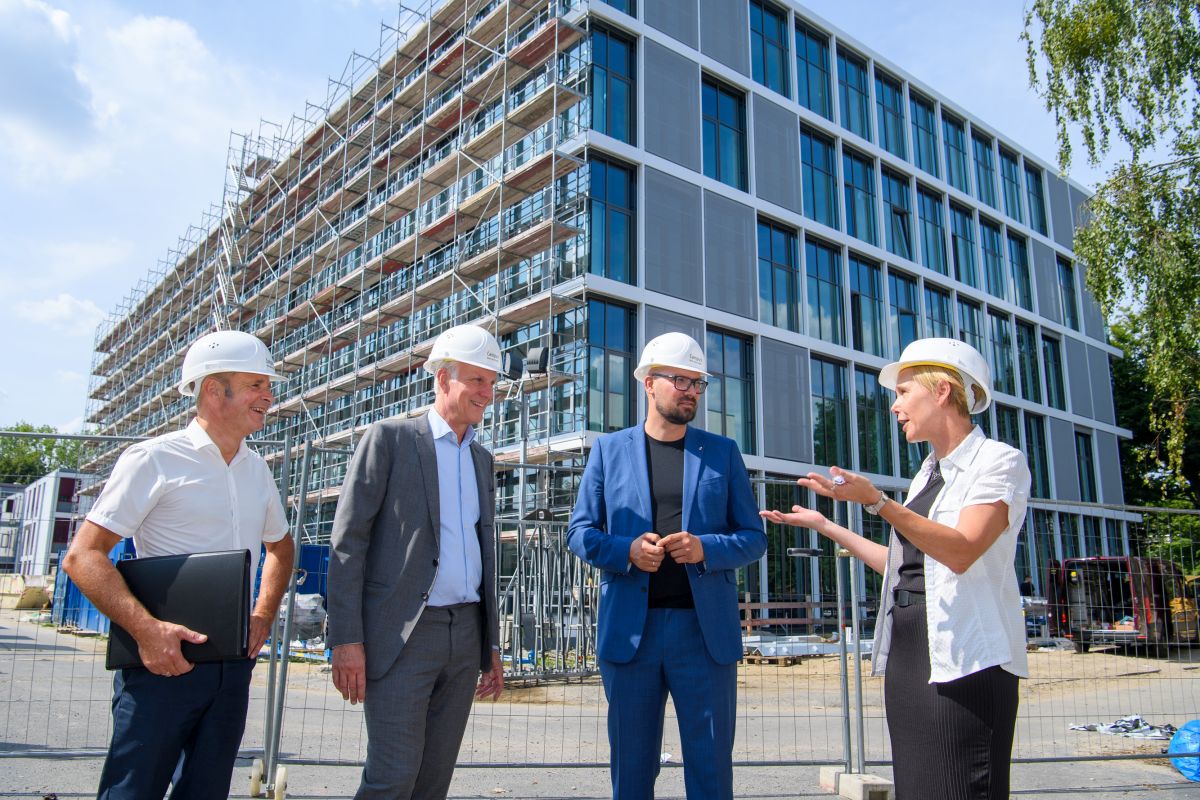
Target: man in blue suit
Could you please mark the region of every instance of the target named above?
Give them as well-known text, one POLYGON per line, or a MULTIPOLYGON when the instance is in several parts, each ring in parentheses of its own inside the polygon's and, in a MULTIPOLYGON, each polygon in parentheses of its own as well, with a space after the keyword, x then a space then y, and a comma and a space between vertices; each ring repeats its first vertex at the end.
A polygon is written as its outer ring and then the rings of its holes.
POLYGON ((673 698, 680 728, 687 797, 719 800, 732 797, 732 755, 736 714, 736 670, 742 651, 735 570, 762 557, 767 543, 742 457, 734 440, 689 427, 707 383, 706 358, 701 346, 683 333, 668 333, 651 340, 644 349, 635 376, 644 383, 648 407, 646 423, 600 437, 591 450, 568 531, 569 546, 577 556, 601 570, 597 654, 608 703, 608 727, 614 800, 651 799, 658 771, 667 693, 673 698))

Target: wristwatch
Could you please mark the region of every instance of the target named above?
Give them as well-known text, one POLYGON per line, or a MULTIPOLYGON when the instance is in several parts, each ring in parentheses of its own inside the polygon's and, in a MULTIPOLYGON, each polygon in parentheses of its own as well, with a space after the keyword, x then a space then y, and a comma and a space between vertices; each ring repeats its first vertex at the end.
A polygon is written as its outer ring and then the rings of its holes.
POLYGON ((875 503, 862 505, 865 511, 873 515, 878 515, 886 504, 889 498, 885 492, 881 490, 879 499, 875 503))

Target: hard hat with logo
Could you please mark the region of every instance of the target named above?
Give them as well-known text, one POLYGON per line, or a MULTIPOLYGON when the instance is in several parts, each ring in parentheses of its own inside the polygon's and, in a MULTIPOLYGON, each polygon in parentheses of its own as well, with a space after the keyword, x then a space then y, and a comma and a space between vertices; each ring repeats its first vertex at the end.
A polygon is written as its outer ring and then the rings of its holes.
POLYGON ((196 340, 189 348, 183 360, 179 390, 184 396, 194 396, 203 379, 211 374, 238 372, 264 375, 273 380, 282 380, 283 376, 276 373, 273 366, 274 361, 268 349, 256 336, 240 331, 232 330, 209 333, 196 340))
POLYGON ((437 370, 454 362, 468 364, 497 372, 501 371, 501 354, 499 345, 491 333, 475 325, 467 324, 453 327, 445 331, 438 336, 424 365, 425 370, 431 374, 436 374, 437 370))
POLYGON ((947 368, 956 371, 963 380, 969 413, 976 414, 983 411, 990 405, 992 398, 992 381, 991 370, 983 356, 972 346, 956 339, 944 338, 927 338, 914 341, 905 348, 898 361, 887 365, 881 370, 878 381, 884 387, 895 391, 900 372, 904 369, 919 366, 931 366, 947 368))
POLYGON ((643 380, 654 367, 662 367, 682 369, 700 373, 704 376, 708 376, 705 352, 701 346, 688 335, 678 332, 669 332, 656 337, 646 344, 641 354, 638 365, 634 373, 636 379, 643 380))

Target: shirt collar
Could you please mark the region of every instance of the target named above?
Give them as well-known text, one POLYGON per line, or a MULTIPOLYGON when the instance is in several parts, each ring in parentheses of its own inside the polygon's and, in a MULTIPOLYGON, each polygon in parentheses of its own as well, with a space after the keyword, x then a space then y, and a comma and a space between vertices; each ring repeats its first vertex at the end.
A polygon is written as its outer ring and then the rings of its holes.
MULTIPOLYGON (((199 451, 210 447, 220 457, 224 460, 219 447, 194 417, 185 430, 186 434, 193 447, 199 451)), ((230 466, 246 456, 248 449, 244 440, 239 444, 239 448, 233 460, 229 462, 230 466)))
POLYGON ((464 447, 469 445, 474 440, 475 430, 473 426, 468 426, 467 431, 460 444, 457 435, 441 415, 433 408, 429 408, 428 419, 432 435, 435 440, 443 438, 449 435, 456 446, 464 447))
MULTIPOLYGON (((961 471, 965 470, 975 456, 980 447, 987 438, 977 424, 964 440, 952 451, 940 460, 939 467, 944 471, 947 465, 961 471)), ((925 470, 930 470, 935 459, 932 451, 925 461, 925 470)))

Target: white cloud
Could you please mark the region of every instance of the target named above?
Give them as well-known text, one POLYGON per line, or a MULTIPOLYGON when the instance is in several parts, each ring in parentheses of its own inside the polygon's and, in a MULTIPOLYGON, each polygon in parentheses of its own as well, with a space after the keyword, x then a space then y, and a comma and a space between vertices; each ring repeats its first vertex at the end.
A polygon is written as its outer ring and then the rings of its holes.
POLYGON ((104 315, 101 309, 91 300, 81 300, 66 293, 60 293, 57 297, 31 301, 23 301, 16 303, 14 309, 17 317, 32 323, 44 326, 64 335, 80 337, 92 337, 96 327, 104 315))

